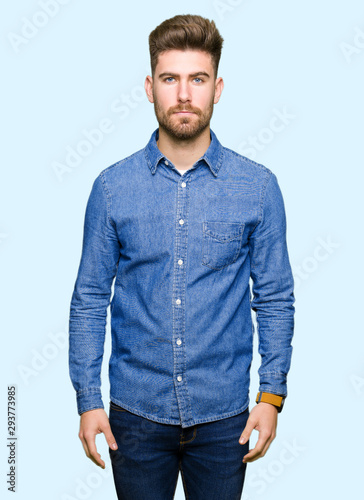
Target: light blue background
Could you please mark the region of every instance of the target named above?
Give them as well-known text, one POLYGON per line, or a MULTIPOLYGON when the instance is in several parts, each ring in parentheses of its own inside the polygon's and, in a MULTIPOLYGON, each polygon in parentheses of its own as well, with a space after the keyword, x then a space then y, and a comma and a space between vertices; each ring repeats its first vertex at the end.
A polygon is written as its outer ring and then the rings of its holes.
MULTIPOLYGON (((296 324, 293 356, 286 407, 279 417, 278 434, 265 457, 249 465, 243 499, 358 499, 362 492, 364 383, 363 327, 360 318, 363 295, 363 149, 364 5, 358 0, 292 2, 288 0, 198 1, 185 0, 180 8, 175 2, 133 2, 69 0, 52 19, 36 14, 43 11, 38 2, 21 0, 2 6, 1 24, 2 86, 2 168, 0 225, 2 369, 1 410, 1 492, 6 491, 7 454, 6 443, 6 385, 18 384, 17 499, 22 500, 116 499, 104 436, 97 436, 98 449, 108 465, 105 473, 88 460, 78 438, 79 418, 73 389, 68 374, 66 342, 69 306, 80 258, 84 212, 93 181, 101 170, 145 146, 157 125, 153 108, 143 93, 144 80, 149 71, 148 35, 160 22, 176 14, 200 14, 215 21, 225 41, 219 71, 226 85, 210 125, 223 145, 245 154, 250 135, 258 137, 261 150, 248 150, 250 156, 276 173, 286 205, 290 260, 296 277, 296 324), (53 168, 54 162, 65 163, 67 147, 77 148, 84 137, 83 130, 95 129, 103 119, 109 119, 114 129, 79 164, 59 178, 53 168), (26 20, 32 20, 45 25, 16 50, 8 37, 22 34, 26 20), (276 113, 285 109, 290 117, 279 133, 266 131, 276 113), (114 112, 123 96, 132 96, 124 115, 114 112)), ((107 360, 110 350, 110 337, 108 333, 103 372, 104 403, 108 403, 107 360)), ((252 371, 252 403, 258 388, 256 372, 260 362, 256 355, 252 371)), ((184 499, 180 477, 176 500, 184 499)))

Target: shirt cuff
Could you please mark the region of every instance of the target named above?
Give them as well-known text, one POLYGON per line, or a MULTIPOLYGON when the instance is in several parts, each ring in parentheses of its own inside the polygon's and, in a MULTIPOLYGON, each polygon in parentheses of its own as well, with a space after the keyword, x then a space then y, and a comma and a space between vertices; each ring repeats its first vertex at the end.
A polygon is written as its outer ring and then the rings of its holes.
POLYGON ((287 397, 287 386, 286 377, 278 374, 264 374, 266 375, 261 375, 260 379, 259 392, 265 392, 277 395, 287 397))
POLYGON ((78 391, 76 396, 77 398, 77 404, 78 414, 80 415, 85 412, 95 409, 105 409, 102 401, 101 392, 100 388, 89 388, 78 391))

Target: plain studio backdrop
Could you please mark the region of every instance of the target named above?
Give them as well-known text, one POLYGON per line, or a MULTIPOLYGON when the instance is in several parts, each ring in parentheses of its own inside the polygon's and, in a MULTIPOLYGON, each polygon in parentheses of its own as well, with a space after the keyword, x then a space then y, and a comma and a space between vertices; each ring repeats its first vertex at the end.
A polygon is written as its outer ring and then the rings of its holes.
MULTIPOLYGON (((158 123, 144 92, 144 78, 149 72, 148 34, 164 20, 177 14, 199 14, 214 20, 225 40, 219 71, 226 84, 220 101, 215 107, 211 126, 222 144, 270 168, 276 174, 285 200, 289 255, 295 277, 296 313, 294 347, 285 408, 279 418, 277 436, 265 457, 248 465, 243 499, 360 499, 362 468, 364 389, 363 327, 359 318, 363 286, 363 148, 364 6, 361 0, 292 2, 288 0, 238 0, 166 2, 137 2, 69 0, 21 0, 2 6, 1 25, 2 85, 2 167, 0 229, 2 354, 1 369, 1 494, 8 493, 7 386, 17 385, 16 456, 17 500, 116 499, 105 437, 97 436, 98 448, 107 465, 104 472, 85 456, 78 434, 79 423, 75 394, 69 378, 67 337, 69 306, 81 254, 84 212, 92 184, 101 170, 145 146, 158 123)), ((110 331, 108 327, 102 375, 104 404, 108 403, 107 363, 110 352, 110 331)), ((257 370, 260 362, 255 335, 255 356, 252 368, 251 406, 258 389, 257 370)), ((178 482, 176 500, 184 499, 181 477, 178 482)), ((258 436, 254 430, 252 445, 258 436)))

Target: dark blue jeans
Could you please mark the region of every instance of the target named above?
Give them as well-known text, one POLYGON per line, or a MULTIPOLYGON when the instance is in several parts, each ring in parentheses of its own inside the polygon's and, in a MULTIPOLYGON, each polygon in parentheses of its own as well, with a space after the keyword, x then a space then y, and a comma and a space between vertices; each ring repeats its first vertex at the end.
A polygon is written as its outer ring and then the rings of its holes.
POLYGON ((235 416, 211 422, 198 424, 184 429, 180 426, 158 423, 132 413, 110 402, 109 418, 112 431, 118 445, 118 450, 109 450, 118 500, 173 500, 180 470, 186 499, 193 500, 240 500, 244 484, 246 465, 241 461, 249 449, 249 442, 244 445, 239 444, 239 438, 246 424, 249 414, 249 409, 235 416))

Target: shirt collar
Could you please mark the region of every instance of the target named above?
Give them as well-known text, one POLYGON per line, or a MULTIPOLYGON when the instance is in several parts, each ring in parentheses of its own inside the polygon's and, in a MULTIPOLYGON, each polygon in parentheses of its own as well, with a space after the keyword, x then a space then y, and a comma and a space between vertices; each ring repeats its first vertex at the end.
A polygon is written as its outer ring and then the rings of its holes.
MULTIPOLYGON (((204 155, 199 159, 205 161, 213 174, 216 177, 221 166, 223 154, 223 147, 210 127, 210 135, 211 141, 209 146, 204 155)), ((150 139, 145 149, 145 155, 147 162, 152 174, 154 174, 160 161, 166 158, 157 146, 157 141, 159 137, 159 127, 152 134, 150 139)))

